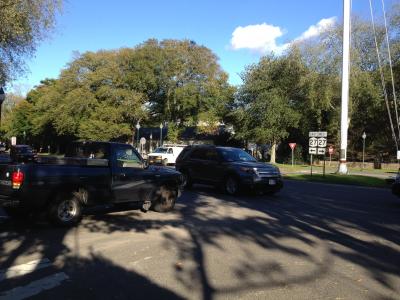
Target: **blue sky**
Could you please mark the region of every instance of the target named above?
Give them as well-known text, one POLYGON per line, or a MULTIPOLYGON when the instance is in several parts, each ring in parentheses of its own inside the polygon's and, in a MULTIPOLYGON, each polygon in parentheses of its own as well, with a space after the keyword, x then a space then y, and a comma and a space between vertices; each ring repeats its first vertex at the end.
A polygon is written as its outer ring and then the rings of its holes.
MULTIPOLYGON (((83 52, 134 46, 150 38, 163 39, 167 38, 180 39, 190 39, 211 49, 220 59, 221 66, 229 75, 229 81, 233 84, 240 84, 240 78, 238 74, 244 70, 245 66, 258 61, 262 54, 271 50, 279 51, 284 48, 285 44, 308 33, 312 35, 324 26, 334 21, 341 21, 343 0, 252 0, 244 1, 208 0, 186 1, 182 0, 156 1, 116 0, 112 1, 92 0, 65 0, 63 12, 57 19, 57 27, 51 39, 41 43, 34 57, 27 62, 29 73, 14 83, 15 90, 21 89, 24 93, 45 78, 57 78, 62 68, 72 59, 74 51, 83 52)), ((369 7, 368 0, 353 0, 352 13, 369 17, 369 7)), ((396 0, 386 0, 385 4, 388 9, 396 0)), ((379 11, 381 0, 374 0, 379 11)))

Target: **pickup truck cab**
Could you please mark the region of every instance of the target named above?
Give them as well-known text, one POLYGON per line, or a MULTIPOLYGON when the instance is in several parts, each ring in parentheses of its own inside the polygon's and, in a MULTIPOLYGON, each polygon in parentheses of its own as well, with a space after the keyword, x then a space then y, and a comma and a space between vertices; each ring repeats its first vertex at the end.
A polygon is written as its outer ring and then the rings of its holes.
POLYGON ((164 146, 156 148, 153 152, 148 155, 148 160, 149 164, 161 164, 165 166, 169 164, 175 164, 177 158, 182 151, 184 149, 185 145, 176 145, 178 146, 170 145, 164 145, 164 146))
POLYGON ((173 209, 176 200, 179 195, 182 181, 181 173, 168 169, 162 168, 148 167, 140 155, 131 145, 119 143, 103 142, 72 143, 63 158, 51 157, 39 157, 33 162, 23 162, 15 161, 11 156, 11 162, 0 162, 0 205, 10 215, 40 212, 46 212, 50 220, 57 225, 70 226, 80 221, 83 207, 104 204, 115 204, 131 202, 136 202, 142 205, 142 209, 147 210, 151 208, 162 213, 173 209))

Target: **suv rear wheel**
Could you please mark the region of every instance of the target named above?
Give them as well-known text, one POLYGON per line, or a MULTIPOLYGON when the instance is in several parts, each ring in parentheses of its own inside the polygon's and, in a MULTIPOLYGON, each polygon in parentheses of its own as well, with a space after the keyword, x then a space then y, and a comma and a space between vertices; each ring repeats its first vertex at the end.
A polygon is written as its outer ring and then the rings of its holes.
POLYGON ((183 178, 183 185, 182 183, 183 188, 187 188, 190 189, 192 187, 193 183, 191 178, 188 172, 189 171, 183 170, 185 171, 181 171, 183 178))

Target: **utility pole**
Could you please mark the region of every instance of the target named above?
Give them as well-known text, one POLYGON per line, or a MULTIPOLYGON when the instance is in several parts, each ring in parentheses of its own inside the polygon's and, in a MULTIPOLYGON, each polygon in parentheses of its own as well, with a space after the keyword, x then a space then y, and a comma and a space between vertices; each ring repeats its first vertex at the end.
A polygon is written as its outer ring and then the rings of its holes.
POLYGON ((363 142, 363 146, 362 161, 362 169, 366 168, 365 167, 364 163, 365 161, 365 144, 366 134, 364 131, 362 135, 363 142))
POLYGON ((342 74, 342 85, 341 108, 341 135, 340 156, 340 160, 338 174, 347 174, 348 172, 346 161, 347 159, 347 149, 348 127, 348 112, 349 90, 350 57, 350 20, 351 0, 343 0, 343 51, 342 74))

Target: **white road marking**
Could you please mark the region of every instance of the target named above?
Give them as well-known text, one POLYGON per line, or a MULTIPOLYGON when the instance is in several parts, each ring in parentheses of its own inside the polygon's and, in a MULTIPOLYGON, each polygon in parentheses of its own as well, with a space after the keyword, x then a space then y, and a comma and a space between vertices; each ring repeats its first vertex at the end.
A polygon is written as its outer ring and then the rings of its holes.
POLYGON ((20 300, 28 298, 38 294, 46 290, 52 289, 60 285, 62 281, 70 278, 63 272, 61 272, 46 277, 42 279, 32 282, 25 286, 15 288, 8 291, 2 292, 0 295, 0 300, 20 300))
POLYGON ((31 261, 27 263, 15 266, 9 268, 4 270, 0 270, 0 281, 8 279, 25 275, 30 273, 36 270, 45 268, 51 266, 51 265, 50 261, 47 258, 31 261))

